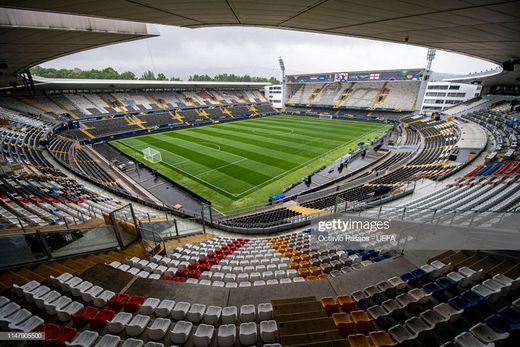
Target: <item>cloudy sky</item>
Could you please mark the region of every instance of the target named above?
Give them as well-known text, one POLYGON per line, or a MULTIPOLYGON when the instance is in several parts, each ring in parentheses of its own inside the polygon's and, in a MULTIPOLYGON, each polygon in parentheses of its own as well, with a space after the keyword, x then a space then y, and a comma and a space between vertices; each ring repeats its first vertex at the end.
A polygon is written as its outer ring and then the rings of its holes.
MULTIPOLYGON (((279 77, 278 56, 282 56, 285 62, 287 74, 294 74, 320 72, 345 71, 425 67, 426 49, 414 46, 338 36, 274 29, 243 27, 227 27, 192 29, 156 25, 161 34, 159 37, 100 48, 58 59, 43 65, 47 67, 64 68, 78 67, 83 69, 112 67, 121 72, 129 70, 139 75, 147 69, 184 79, 191 74, 212 74, 224 73, 247 74, 266 77, 274 76, 279 77)), ((439 52, 433 64, 433 71, 447 73, 463 73, 476 72, 496 67, 488 62, 453 53, 439 52)))

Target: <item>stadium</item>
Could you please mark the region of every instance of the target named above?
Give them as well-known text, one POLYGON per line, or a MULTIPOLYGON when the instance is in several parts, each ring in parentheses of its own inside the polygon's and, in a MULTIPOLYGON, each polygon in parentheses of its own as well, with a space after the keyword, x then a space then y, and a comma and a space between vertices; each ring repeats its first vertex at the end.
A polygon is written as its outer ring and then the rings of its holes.
POLYGON ((361 346, 517 346, 520 335, 520 204, 519 1, 459 1, 422 4, 403 1, 185 1, 49 1, 1 0, 0 5, 0 140, 0 340, 7 345, 128 347, 195 346, 361 346), (281 85, 258 81, 226 81, 64 78, 37 76, 30 71, 40 64, 96 48, 157 37, 156 24, 181 27, 255 26, 373 39, 429 48, 425 66, 357 71, 331 71, 326 65, 320 70, 288 75, 280 57, 281 85), (433 80, 432 62, 438 49, 494 62, 496 69, 433 80))

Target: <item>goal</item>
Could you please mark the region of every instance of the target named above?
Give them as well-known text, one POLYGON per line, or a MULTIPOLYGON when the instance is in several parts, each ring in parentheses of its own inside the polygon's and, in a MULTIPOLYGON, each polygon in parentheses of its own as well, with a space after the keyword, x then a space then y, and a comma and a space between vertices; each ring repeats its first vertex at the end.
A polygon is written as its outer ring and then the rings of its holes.
POLYGON ((162 161, 162 159, 161 152, 152 148, 148 147, 143 150, 142 151, 145 160, 146 160, 152 163, 157 163, 162 161))
POLYGON ((320 114, 319 117, 321 119, 333 119, 333 116, 328 114, 320 114))

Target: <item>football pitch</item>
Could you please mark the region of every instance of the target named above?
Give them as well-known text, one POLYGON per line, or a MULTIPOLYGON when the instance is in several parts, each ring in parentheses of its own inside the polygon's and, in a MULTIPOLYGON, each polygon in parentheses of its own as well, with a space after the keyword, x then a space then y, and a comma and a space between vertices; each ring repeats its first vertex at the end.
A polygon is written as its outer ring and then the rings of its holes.
POLYGON ((356 148, 358 143, 379 136, 390 127, 385 124, 361 121, 324 119, 299 116, 278 115, 152 134, 112 141, 112 145, 124 153, 212 202, 212 206, 219 211, 224 213, 265 203, 271 195, 281 192, 284 188, 356 148), (162 161, 158 163, 151 163, 144 160, 142 150, 148 147, 161 151, 162 161))

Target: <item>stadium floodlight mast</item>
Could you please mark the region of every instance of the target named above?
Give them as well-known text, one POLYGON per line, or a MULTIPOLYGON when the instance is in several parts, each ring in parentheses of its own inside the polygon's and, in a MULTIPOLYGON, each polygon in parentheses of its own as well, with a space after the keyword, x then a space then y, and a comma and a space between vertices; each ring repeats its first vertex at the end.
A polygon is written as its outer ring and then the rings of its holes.
POLYGON ((285 65, 283 60, 281 56, 279 56, 279 64, 282 74, 282 103, 281 107, 283 108, 285 105, 285 82, 286 84, 285 77, 285 65))
POLYGON ((430 78, 431 72, 431 67, 434 59, 436 55, 436 49, 432 48, 428 48, 426 57, 427 59, 427 65, 424 71, 417 99, 416 104, 418 110, 421 110, 426 92, 427 85, 430 78))

